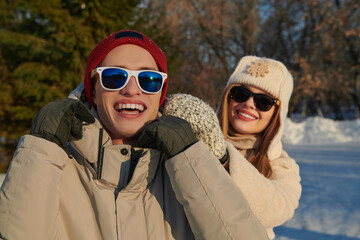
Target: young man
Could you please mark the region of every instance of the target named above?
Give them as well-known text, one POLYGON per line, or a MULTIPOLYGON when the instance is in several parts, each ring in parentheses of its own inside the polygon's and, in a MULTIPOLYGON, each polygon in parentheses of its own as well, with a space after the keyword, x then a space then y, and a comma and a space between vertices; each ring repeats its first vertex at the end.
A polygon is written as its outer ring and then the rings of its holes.
POLYGON ((157 45, 144 35, 134 31, 120 31, 109 36, 97 45, 89 55, 84 82, 66 99, 50 103, 41 109, 34 120, 30 133, 21 138, 0 193, 0 234, 5 239, 195 239, 266 239, 266 234, 262 226, 253 215, 244 197, 239 191, 219 162, 209 151, 204 143, 197 140, 188 122, 179 118, 168 116, 159 117, 158 110, 165 98, 168 83, 166 57, 157 45))

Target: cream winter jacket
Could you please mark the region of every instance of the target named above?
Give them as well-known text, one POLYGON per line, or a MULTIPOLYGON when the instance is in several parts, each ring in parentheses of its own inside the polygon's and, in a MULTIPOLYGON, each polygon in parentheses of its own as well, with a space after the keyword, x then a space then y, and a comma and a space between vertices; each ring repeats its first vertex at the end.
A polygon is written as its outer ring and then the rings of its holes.
POLYGON ((229 171, 231 177, 246 197, 253 212, 266 229, 270 239, 274 239, 275 235, 272 228, 282 224, 286 221, 293 217, 294 211, 298 207, 301 191, 299 168, 295 161, 287 155, 285 151, 277 158, 271 160, 270 163, 273 172, 271 178, 265 178, 230 142, 226 142, 230 160, 229 171))
POLYGON ((159 151, 155 149, 144 149, 134 148, 128 145, 112 145, 108 134, 103 129, 98 120, 93 124, 83 126, 83 139, 71 143, 69 155, 61 148, 54 143, 31 135, 26 135, 21 138, 0 192, 0 235, 5 239, 11 240, 32 239, 42 240, 57 239, 95 240, 104 239, 157 239, 267 239, 266 233, 263 227, 254 216, 244 196, 217 160, 208 150, 206 145, 201 141, 196 143, 183 152, 164 162, 159 151))

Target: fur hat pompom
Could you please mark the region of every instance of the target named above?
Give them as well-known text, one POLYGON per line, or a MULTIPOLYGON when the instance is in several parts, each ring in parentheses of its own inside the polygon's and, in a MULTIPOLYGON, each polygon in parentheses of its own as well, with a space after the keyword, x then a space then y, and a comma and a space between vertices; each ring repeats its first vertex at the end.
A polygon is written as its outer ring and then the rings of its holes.
POLYGON ((162 111, 163 115, 170 115, 182 118, 188 121, 192 127, 197 138, 199 140, 203 141, 208 147, 211 152, 219 159, 223 158, 226 153, 226 146, 225 142, 224 137, 221 130, 218 119, 214 110, 206 103, 202 100, 198 98, 188 94, 174 94, 166 98, 164 103, 164 107, 162 111))

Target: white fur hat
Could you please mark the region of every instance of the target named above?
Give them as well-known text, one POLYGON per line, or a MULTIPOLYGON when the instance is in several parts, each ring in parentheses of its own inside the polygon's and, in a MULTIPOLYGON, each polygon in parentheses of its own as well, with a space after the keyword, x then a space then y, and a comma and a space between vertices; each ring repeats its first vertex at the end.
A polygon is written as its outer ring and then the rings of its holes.
MULTIPOLYGON (((289 101, 293 90, 293 79, 290 73, 284 65, 283 63, 272 59, 253 56, 244 56, 239 62, 236 68, 230 77, 228 81, 222 97, 221 107, 222 111, 227 112, 228 101, 227 97, 231 88, 235 85, 240 85, 244 84, 253 86, 261 89, 267 92, 280 101, 280 127, 276 135, 269 146, 268 155, 270 160, 278 157, 281 153, 282 148, 281 139, 284 129, 284 125, 288 110, 289 101)), ((227 114, 219 113, 223 116, 219 116, 224 124, 227 124, 227 114)), ((223 130, 227 131, 227 125, 225 129, 223 125, 223 130)))
POLYGON ((198 140, 202 140, 208 147, 211 152, 219 159, 220 159, 225 155, 226 151, 226 146, 225 142, 219 123, 218 119, 214 110, 206 103, 200 99, 191 95, 187 94, 173 94, 166 98, 164 103, 164 107, 162 111, 163 115, 171 115, 182 118, 188 121, 192 127, 196 136, 198 140))

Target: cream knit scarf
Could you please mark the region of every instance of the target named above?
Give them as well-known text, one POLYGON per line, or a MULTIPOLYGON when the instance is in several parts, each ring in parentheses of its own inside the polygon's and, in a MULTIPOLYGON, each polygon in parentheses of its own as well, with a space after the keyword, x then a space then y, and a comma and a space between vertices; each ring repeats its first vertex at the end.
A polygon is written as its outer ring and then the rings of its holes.
POLYGON ((225 136, 225 140, 226 140, 233 144, 233 145, 247 160, 252 150, 257 147, 258 142, 257 140, 257 136, 251 135, 245 135, 237 133, 230 125, 229 127, 227 136, 225 136))

